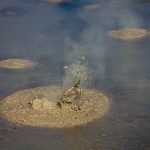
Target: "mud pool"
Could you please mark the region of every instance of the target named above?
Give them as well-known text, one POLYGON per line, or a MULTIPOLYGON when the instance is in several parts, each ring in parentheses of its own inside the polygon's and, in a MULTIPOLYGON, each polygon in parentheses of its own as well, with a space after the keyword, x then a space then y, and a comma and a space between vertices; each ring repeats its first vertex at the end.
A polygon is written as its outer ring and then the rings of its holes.
POLYGON ((69 128, 48 128, 24 126, 9 122, 0 116, 0 150, 31 150, 51 150, 120 150, 150 150, 150 132, 149 134, 150 121, 150 58, 149 60, 150 52, 149 48, 150 44, 150 35, 135 41, 124 41, 112 38, 108 36, 109 31, 125 28, 141 28, 150 31, 150 1, 142 0, 133 0, 124 2, 120 0, 103 0, 99 1, 95 0, 82 1, 78 0, 72 0, 64 2, 53 3, 42 0, 0 0, 0 61, 11 59, 20 59, 29 60, 38 64, 30 69, 18 69, 0 68, 0 101, 17 91, 53 85, 58 86, 64 85, 64 67, 72 64, 77 57, 85 55, 87 61, 86 65, 92 77, 91 83, 85 86, 101 91, 111 98, 111 109, 102 117, 85 125, 69 128), (86 6, 102 6, 98 9, 85 9, 86 6))

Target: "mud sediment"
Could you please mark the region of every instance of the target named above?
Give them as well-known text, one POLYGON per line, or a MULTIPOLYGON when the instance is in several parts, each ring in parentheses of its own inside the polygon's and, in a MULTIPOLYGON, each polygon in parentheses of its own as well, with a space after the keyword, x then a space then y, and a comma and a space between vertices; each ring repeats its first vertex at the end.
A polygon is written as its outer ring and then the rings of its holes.
POLYGON ((62 90, 61 87, 55 86, 50 86, 48 87, 42 87, 30 89, 19 91, 5 98, 0 104, 0 114, 6 119, 11 122, 24 125, 31 126, 43 127, 54 128, 59 128, 77 126, 86 124, 98 118, 100 118, 109 110, 110 106, 109 98, 107 96, 102 93, 95 90, 87 89, 83 89, 81 99, 82 103, 80 107, 80 110, 75 109, 69 104, 64 105, 61 109, 58 105, 57 107, 58 93, 62 90), (34 101, 34 107, 31 107, 30 103, 34 101))
POLYGON ((84 9, 89 10, 96 10, 101 8, 101 5, 94 3, 96 4, 91 4, 84 6, 84 9))
POLYGON ((149 33, 146 29, 134 28, 123 28, 125 29, 113 30, 109 32, 109 36, 116 39, 126 40, 127 41, 140 39, 145 37, 149 35, 150 35, 150 31, 149 33))
POLYGON ((8 59, 0 61, 0 68, 13 69, 25 69, 34 67, 34 66, 37 64, 29 60, 23 59, 8 59))

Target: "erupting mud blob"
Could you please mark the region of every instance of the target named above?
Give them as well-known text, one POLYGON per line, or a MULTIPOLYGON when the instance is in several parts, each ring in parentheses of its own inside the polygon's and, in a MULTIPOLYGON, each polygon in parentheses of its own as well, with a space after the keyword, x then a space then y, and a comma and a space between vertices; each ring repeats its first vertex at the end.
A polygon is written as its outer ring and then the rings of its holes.
POLYGON ((150 35, 150 32, 146 31, 145 29, 131 28, 126 28, 124 29, 114 30, 109 32, 109 36, 114 38, 128 41, 133 40, 140 39, 145 37, 149 35, 150 35))
POLYGON ((26 14, 27 12, 27 10, 23 8, 19 7, 5 7, 7 8, 3 8, 0 12, 2 15, 7 16, 21 16, 26 14))
POLYGON ((62 91, 62 87, 54 86, 50 86, 48 87, 42 87, 30 89, 19 91, 5 98, 1 103, 0 108, 0 112, 4 118, 5 118, 9 121, 20 124, 24 125, 33 126, 43 127, 56 128, 70 127, 74 126, 83 125, 103 116, 109 109, 110 104, 109 101, 108 97, 106 96, 102 93, 94 90, 88 89, 83 89, 82 91, 81 98, 80 109, 76 109, 74 106, 76 105, 64 104, 61 108, 57 105, 58 95, 59 92, 62 91))
POLYGON ((0 61, 0 68, 13 69, 25 69, 33 67, 37 64, 29 60, 21 59, 6 59, 8 60, 4 60, 0 61))
POLYGON ((86 5, 84 8, 88 10, 96 10, 102 7, 98 4, 88 4, 90 5, 86 5))

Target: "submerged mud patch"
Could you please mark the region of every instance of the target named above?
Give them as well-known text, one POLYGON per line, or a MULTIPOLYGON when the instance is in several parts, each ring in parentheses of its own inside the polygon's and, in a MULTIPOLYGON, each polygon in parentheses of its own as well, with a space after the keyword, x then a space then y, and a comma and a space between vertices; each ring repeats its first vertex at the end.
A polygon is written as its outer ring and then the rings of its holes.
POLYGON ((34 67, 34 66, 37 64, 29 60, 23 59, 8 59, 0 61, 0 68, 13 69, 25 69, 34 67))
POLYGON ((69 2, 69 0, 44 0, 42 1, 53 3, 58 3, 69 2))
POLYGON ((149 35, 150 35, 150 31, 149 33, 148 31, 144 29, 134 28, 123 28, 125 29, 113 30, 109 32, 109 36, 116 39, 126 40, 127 41, 139 39, 143 38, 149 35))
POLYGON ((57 128, 70 127, 74 126, 83 125, 103 116, 109 109, 110 105, 108 97, 102 93, 95 90, 87 89, 83 89, 81 99, 83 102, 80 108, 80 110, 76 110, 72 108, 69 104, 65 105, 61 108, 57 105, 58 93, 62 90, 61 87, 54 86, 51 86, 47 87, 42 87, 30 89, 19 91, 7 97, 1 102, 0 107, 0 112, 4 118, 11 122, 24 125, 42 127, 57 128), (35 104, 30 105, 32 101, 35 104))
POLYGON ((101 5, 94 3, 96 4, 91 4, 84 6, 84 9, 89 10, 96 10, 101 8, 101 5))
POLYGON ((24 15, 28 13, 27 9, 23 8, 25 7, 20 7, 16 6, 14 7, 7 7, 0 10, 0 13, 4 16, 11 16, 9 17, 14 16, 20 16, 24 15))

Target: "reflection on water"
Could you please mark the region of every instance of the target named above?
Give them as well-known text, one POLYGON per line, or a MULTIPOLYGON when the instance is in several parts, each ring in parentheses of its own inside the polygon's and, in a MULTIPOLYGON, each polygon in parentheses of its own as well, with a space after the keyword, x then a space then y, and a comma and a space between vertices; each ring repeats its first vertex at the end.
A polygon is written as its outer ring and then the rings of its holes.
MULTIPOLYGON (((150 37, 144 39, 132 42, 125 42, 113 39, 107 36, 107 32, 113 29, 117 29, 126 25, 126 20, 131 25, 140 26, 149 30, 150 24, 150 20, 146 17, 148 13, 148 3, 144 5, 136 2, 126 4, 121 1, 101 1, 102 8, 96 11, 88 11, 83 9, 85 5, 92 1, 72 1, 68 4, 56 4, 46 3, 41 0, 11 0, 0 0, 0 11, 7 10, 7 8, 20 8, 14 10, 20 16, 12 17, 8 17, 1 13, 0 18, 0 60, 17 58, 33 60, 33 62, 38 62, 38 66, 32 69, 26 70, 18 70, 0 69, 0 97, 1 101, 5 97, 16 91, 29 88, 52 84, 57 85, 61 85, 64 72, 63 67, 73 62, 73 58, 81 54, 87 53, 88 66, 90 71, 93 76, 92 87, 102 91, 111 97, 112 104, 110 112, 101 119, 93 122, 87 125, 68 129, 55 129, 33 128, 24 126, 20 126, 8 122, 2 118, 0 120, 0 149, 5 150, 16 149, 20 150, 39 149, 47 150, 51 149, 56 150, 62 149, 67 150, 100 150, 115 150, 119 149, 126 150, 146 150, 150 149, 149 141, 150 137, 149 131, 150 121, 149 115, 150 113, 150 63, 149 58, 150 54, 149 47, 150 37), (123 11, 122 16, 118 15, 119 5, 123 11), (65 51, 69 46, 74 50, 65 51), (113 5, 118 2, 118 9, 113 5), (24 9, 28 12, 21 15, 24 9), (129 22, 128 18, 133 21, 129 22)), ((95 0, 92 3, 98 2, 95 0)), ((143 0, 142 2, 147 2, 143 0)))

